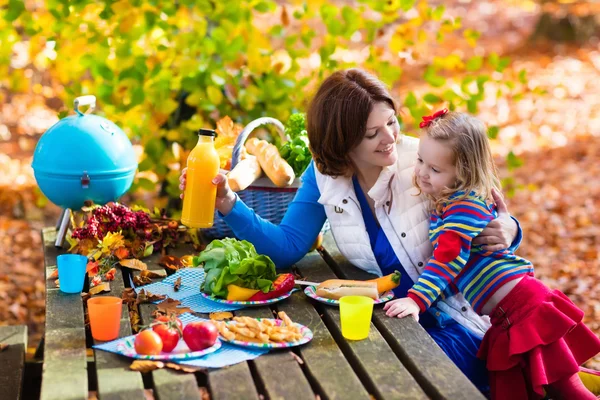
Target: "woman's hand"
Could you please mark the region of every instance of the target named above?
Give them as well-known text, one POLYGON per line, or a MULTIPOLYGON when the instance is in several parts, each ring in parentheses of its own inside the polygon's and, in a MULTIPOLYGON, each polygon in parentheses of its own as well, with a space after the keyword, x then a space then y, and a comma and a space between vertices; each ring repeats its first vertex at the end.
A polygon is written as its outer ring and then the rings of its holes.
MULTIPOLYGON (((235 204, 236 198, 234 192, 230 189, 226 175, 221 171, 212 181, 213 184, 217 185, 217 191, 215 205, 216 209, 223 215, 228 215, 235 204)), ((187 167, 182 170, 179 180, 180 182, 179 188, 183 191, 185 190, 187 175, 187 167)), ((183 199, 184 195, 182 192, 179 197, 183 199)))
POLYGON ((420 309, 416 302, 407 296, 406 298, 404 298, 393 300, 386 303, 383 309, 385 310, 388 317, 395 317, 402 318, 411 315, 418 322, 419 318, 420 309))
POLYGON ((472 243, 474 245, 483 245, 483 249, 490 251, 500 251, 508 248, 517 236, 518 230, 516 222, 512 219, 502 196, 497 190, 493 189, 492 194, 497 207, 498 217, 489 223, 477 237, 475 237, 472 243))

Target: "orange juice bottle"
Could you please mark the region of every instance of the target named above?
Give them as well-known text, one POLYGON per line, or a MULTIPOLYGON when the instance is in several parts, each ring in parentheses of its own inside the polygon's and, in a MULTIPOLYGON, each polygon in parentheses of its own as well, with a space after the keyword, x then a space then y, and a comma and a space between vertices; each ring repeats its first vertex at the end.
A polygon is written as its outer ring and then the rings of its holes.
POLYGON ((208 228, 212 226, 214 217, 216 194, 216 186, 212 182, 213 178, 218 175, 220 163, 218 154, 214 146, 215 131, 207 129, 200 129, 198 142, 187 158, 187 172, 186 185, 184 193, 183 208, 181 220, 182 224, 192 228, 208 228))

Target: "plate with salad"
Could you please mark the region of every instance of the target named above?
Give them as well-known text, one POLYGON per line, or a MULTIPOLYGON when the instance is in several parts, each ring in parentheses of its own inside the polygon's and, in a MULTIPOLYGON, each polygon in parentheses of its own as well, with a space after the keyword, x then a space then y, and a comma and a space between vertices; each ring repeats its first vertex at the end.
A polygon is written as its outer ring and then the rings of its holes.
POLYGON ((294 290, 294 275, 289 273, 277 274, 274 263, 268 256, 259 254, 251 243, 231 238, 227 238, 219 240, 213 240, 193 261, 194 267, 203 266, 205 274, 205 278, 200 287, 201 295, 206 298, 219 303, 231 305, 258 306, 275 303, 289 297, 294 290))

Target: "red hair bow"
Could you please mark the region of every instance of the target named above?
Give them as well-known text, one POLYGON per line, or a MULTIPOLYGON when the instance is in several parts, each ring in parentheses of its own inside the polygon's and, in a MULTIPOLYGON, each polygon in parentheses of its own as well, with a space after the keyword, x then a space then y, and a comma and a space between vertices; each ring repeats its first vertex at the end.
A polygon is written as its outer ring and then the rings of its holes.
POLYGON ((420 128, 424 128, 428 126, 436 119, 441 117, 447 113, 448 113, 448 110, 449 109, 445 108, 436 112, 433 115, 429 116, 423 116, 422 118, 423 120, 419 125, 420 128))

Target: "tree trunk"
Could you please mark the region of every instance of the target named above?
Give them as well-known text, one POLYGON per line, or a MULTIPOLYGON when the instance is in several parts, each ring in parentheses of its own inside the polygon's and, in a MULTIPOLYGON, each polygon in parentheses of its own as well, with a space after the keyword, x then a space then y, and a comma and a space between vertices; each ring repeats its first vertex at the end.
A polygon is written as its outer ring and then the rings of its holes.
MULTIPOLYGON (((533 40, 542 39, 546 39, 559 42, 573 42, 582 43, 587 41, 598 33, 598 24, 595 13, 591 12, 587 14, 572 14, 570 9, 566 8, 556 12, 543 11, 538 21, 532 37, 533 40)), ((550 3, 557 3, 557 0, 542 1, 542 5, 550 3)), ((543 7, 544 11, 547 8, 543 7)))

